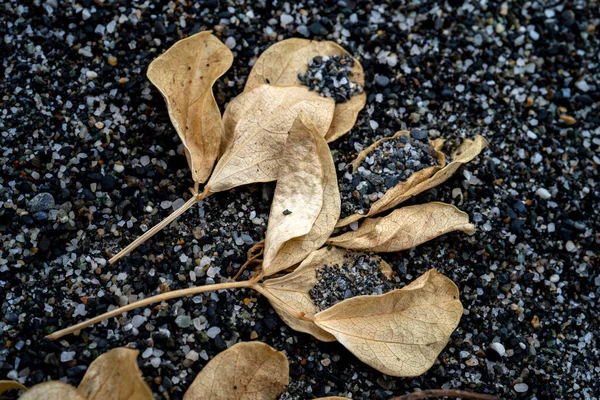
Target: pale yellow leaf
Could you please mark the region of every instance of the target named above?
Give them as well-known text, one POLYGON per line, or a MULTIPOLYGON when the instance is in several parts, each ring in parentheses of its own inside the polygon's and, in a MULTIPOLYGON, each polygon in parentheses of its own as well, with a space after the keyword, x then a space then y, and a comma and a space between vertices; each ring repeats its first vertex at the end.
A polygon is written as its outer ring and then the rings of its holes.
POLYGON ((301 113, 294 123, 283 153, 283 165, 278 179, 270 214, 265 243, 265 252, 263 264, 263 273, 268 276, 301 262, 309 254, 323 245, 332 232, 339 217, 340 209, 340 199, 334 162, 329 147, 310 119, 301 113))
POLYGON ((394 252, 412 248, 449 232, 459 230, 469 234, 474 232, 474 225, 470 223, 468 215, 451 205, 439 202, 431 202, 429 203, 398 209, 386 216, 378 218, 367 218, 356 231, 350 231, 339 236, 328 239, 327 243, 332 245, 355 250, 367 250, 377 252, 394 252))
POLYGON ((5 392, 10 390, 15 389, 26 391, 27 389, 26 387, 17 381, 7 380, 0 380, 0 395, 5 392))
POLYGON ((22 395, 18 400, 88 400, 75 388, 61 381, 52 381, 48 382, 42 383, 34 386, 22 395))
MULTIPOLYGON (((470 161, 478 155, 487 145, 487 141, 482 136, 478 136, 473 140, 464 140, 452 156, 451 163, 445 164, 445 160, 439 151, 443 142, 438 140, 429 143, 438 153, 438 158, 440 162, 440 166, 432 166, 419 171, 413 174, 405 181, 388 190, 383 196, 372 204, 368 212, 364 214, 353 214, 338 221, 336 227, 342 227, 366 217, 369 217, 394 208, 399 204, 414 196, 441 184, 450 178, 459 167, 470 161)), ((367 155, 361 153, 363 158, 367 155)), ((403 131, 398 134, 406 134, 403 131)))
POLYGON ((314 320, 316 325, 330 333, 343 345, 362 361, 381 372, 394 376, 415 376, 423 374, 431 367, 447 343, 451 334, 459 323, 463 310, 457 286, 448 278, 432 269, 404 288, 381 295, 373 296, 359 296, 345 300, 315 315, 314 320))
POLYGON ((218 156, 223 129, 220 112, 212 91, 214 82, 227 71, 233 62, 233 56, 230 50, 208 30, 179 41, 151 63, 147 72, 148 78, 159 90, 165 99, 171 120, 184 146, 186 155, 194 181, 202 183, 210 176, 213 166, 218 156))
MULTIPOLYGON (((313 317, 318 311, 309 294, 316 284, 316 270, 324 265, 333 266, 340 266, 349 261, 350 256, 360 256, 360 253, 350 253, 344 249, 330 246, 314 251, 302 262, 298 268, 291 273, 279 278, 270 279, 252 287, 265 296, 283 321, 296 331, 308 333, 323 341, 335 341, 334 337, 314 324, 313 317)), ((391 267, 379 258, 381 272, 390 279, 392 272, 391 267)))
POLYGON ((289 362, 284 354, 261 342, 243 342, 234 345, 216 356, 207 364, 197 376, 185 394, 183 400, 275 400, 289 382, 289 362))
POLYGON ((141 372, 138 367, 137 361, 138 351, 129 348, 119 347, 101 355, 92 362, 78 388, 78 390, 83 396, 89 400, 152 400, 153 396, 151 391, 141 376, 141 372))
MULTIPOLYGON (((306 73, 309 62, 313 57, 320 56, 350 55, 347 51, 337 44, 330 41, 312 41, 307 39, 293 38, 276 43, 263 52, 256 61, 249 76, 244 91, 251 90, 261 84, 267 83, 281 85, 292 85, 301 83, 297 75, 306 73)), ((349 131, 354 126, 358 114, 366 104, 366 93, 361 93, 353 96, 348 102, 336 104, 333 121, 325 138, 329 143, 338 138, 349 131)), ((364 86, 364 79, 363 68, 355 58, 350 78, 360 86, 364 86)))
POLYGON ((246 184, 276 180, 283 165, 282 154, 290 130, 297 116, 301 112, 311 119, 319 132, 324 136, 331 123, 334 105, 333 100, 324 98, 302 86, 281 86, 261 85, 252 90, 241 94, 230 102, 224 114, 225 133, 221 156, 207 185, 209 192, 215 193, 246 184))

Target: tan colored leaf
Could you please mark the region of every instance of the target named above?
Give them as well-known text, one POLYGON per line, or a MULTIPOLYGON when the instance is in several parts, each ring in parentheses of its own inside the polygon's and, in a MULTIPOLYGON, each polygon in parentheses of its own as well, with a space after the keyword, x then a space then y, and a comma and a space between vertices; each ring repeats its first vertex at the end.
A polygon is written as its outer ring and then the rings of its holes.
POLYGON ((151 391, 141 376, 141 372, 138 367, 137 361, 138 351, 128 348, 120 347, 112 350, 98 357, 92 362, 78 388, 78 390, 83 396, 89 400, 102 400, 106 399, 117 400, 153 400, 153 396, 151 391))
POLYGON ((378 218, 367 218, 356 231, 351 231, 329 239, 327 243, 336 246, 356 250, 367 250, 377 252, 392 252, 410 249, 437 237, 452 231, 460 230, 469 234, 474 232, 474 225, 470 223, 468 215, 451 205, 439 202, 432 202, 424 204, 400 208, 386 216, 378 218))
POLYGON ((230 50, 208 30, 179 41, 151 63, 146 74, 150 80, 159 90, 165 99, 171 120, 184 146, 186 156, 194 181, 202 183, 208 179, 219 153, 219 147, 223 131, 220 112, 212 91, 214 82, 229 69, 233 61, 233 56, 230 50))
POLYGON ((289 382, 289 362, 284 354, 261 342, 243 342, 234 345, 216 356, 205 366, 195 379, 184 396, 183 400, 228 400, 232 399, 245 400, 274 400, 281 393, 289 382))
POLYGON ((44 382, 34 386, 22 395, 18 400, 87 400, 77 389, 61 381, 52 381, 48 382, 44 382))
MULTIPOLYGON (((249 76, 244 91, 251 90, 261 84, 267 83, 281 85, 292 85, 301 83, 298 77, 299 73, 306 73, 309 62, 313 57, 320 56, 351 55, 340 46, 330 41, 311 41, 306 39, 292 38, 277 43, 268 48, 256 61, 249 76)), ((329 143, 345 134, 354 126, 358 114, 366 104, 366 93, 361 93, 352 97, 348 102, 336 104, 333 121, 325 138, 329 143)), ((350 78, 360 86, 364 86, 364 79, 363 68, 355 58, 354 65, 350 78)))
MULTIPOLYGON (((334 337, 314 324, 313 318, 316 313, 317 309, 311 298, 309 293, 316 283, 316 270, 324 265, 335 266, 340 266, 347 262, 348 250, 333 247, 325 247, 311 253, 293 272, 282 277, 267 280, 261 284, 256 285, 252 287, 265 296, 283 321, 296 331, 308 333, 324 342, 335 341, 334 337)), ((392 272, 391 268, 385 261, 380 260, 382 273, 389 278, 392 272)))
POLYGON ((243 93, 231 101, 224 114, 225 133, 221 156, 207 185, 210 192, 214 193, 250 183, 271 181, 276 179, 283 164, 281 155, 290 130, 298 114, 302 112, 311 119, 319 132, 324 135, 331 123, 334 105, 333 100, 324 98, 302 86, 288 86, 282 87, 266 85, 261 85, 250 91, 243 93))
POLYGON ((329 147, 310 119, 301 113, 296 119, 292 128, 283 153, 283 165, 278 179, 269 219, 269 223, 265 241, 265 252, 263 264, 263 273, 268 276, 301 262, 308 254, 321 247, 332 233, 340 214, 340 199, 334 162, 329 147))
MULTIPOLYGON (((440 163, 440 166, 435 166, 426 168, 413 174, 405 181, 388 190, 383 196, 372 204, 367 214, 354 214, 342 219, 337 223, 336 227, 342 227, 366 217, 369 217, 391 209, 403 202, 414 196, 441 184, 450 178, 459 167, 475 158, 487 145, 487 141, 481 136, 477 136, 474 140, 464 140, 454 153, 451 162, 447 164, 440 163)), ((429 142, 438 153, 438 157, 443 157, 439 151, 443 142, 439 141, 429 142)), ((362 157, 366 157, 365 153, 362 157)))
POLYGON ((372 296, 359 296, 345 300, 315 315, 314 320, 316 325, 330 333, 350 351, 362 361, 381 372, 394 376, 416 376, 422 374, 431 367, 447 343, 451 334, 457 326, 463 311, 457 286, 448 278, 432 269, 405 287, 382 295, 372 296))
POLYGON ((0 380, 0 395, 5 392, 10 390, 15 389, 26 391, 27 391, 27 388, 23 385, 17 381, 7 380, 0 380))

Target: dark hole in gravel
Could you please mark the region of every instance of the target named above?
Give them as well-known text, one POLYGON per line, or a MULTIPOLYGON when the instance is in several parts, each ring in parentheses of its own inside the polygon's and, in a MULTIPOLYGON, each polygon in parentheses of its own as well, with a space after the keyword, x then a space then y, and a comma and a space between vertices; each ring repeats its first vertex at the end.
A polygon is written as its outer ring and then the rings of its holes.
POLYGON ((345 55, 343 56, 317 56, 310 60, 306 74, 299 74, 298 77, 302 84, 310 88, 310 90, 316 90, 321 96, 333 98, 336 103, 342 103, 346 102, 354 95, 362 92, 364 89, 355 82, 351 80, 350 75, 355 61, 349 56, 345 55))
POLYGON ((309 293, 318 311, 324 310, 346 299, 361 295, 377 295, 385 293, 396 288, 394 282, 386 278, 380 271, 380 259, 374 255, 366 254, 353 254, 347 257, 347 261, 341 267, 324 265, 316 270, 317 281, 314 287, 309 293))
POLYGON ((363 214, 367 212, 373 203, 383 196, 387 190, 405 181, 414 173, 431 166, 439 165, 436 153, 428 143, 405 136, 401 136, 394 139, 381 142, 364 160, 353 175, 350 165, 338 164, 338 170, 345 171, 338 179, 339 186, 342 198, 342 218, 346 217, 355 213, 363 214))

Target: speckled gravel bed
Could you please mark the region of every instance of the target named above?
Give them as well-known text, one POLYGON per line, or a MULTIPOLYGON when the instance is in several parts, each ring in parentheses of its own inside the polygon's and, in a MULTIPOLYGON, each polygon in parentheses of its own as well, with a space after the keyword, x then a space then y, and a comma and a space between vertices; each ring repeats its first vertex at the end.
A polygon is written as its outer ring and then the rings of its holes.
POLYGON ((380 262, 371 254, 364 254, 350 253, 352 254, 345 263, 339 266, 324 265, 316 269, 316 283, 313 289, 310 290, 309 294, 318 311, 326 309, 346 299, 361 295, 379 295, 395 289, 394 281, 386 278, 380 271, 380 262))
POLYGON ((0 162, 0 378, 21 379, 27 386, 58 377, 77 385, 94 357, 114 347, 127 345, 141 350, 141 369, 157 398, 179 399, 209 358, 236 341, 257 339, 284 351, 290 360, 291 386, 283 398, 300 399, 329 395, 351 396, 355 399, 384 399, 420 388, 454 388, 498 394, 502 399, 596 399, 599 392, 600 291, 598 189, 600 157, 600 5, 597 0, 504 2, 393 1, 375 6, 371 1, 268 2, 260 1, 153 2, 6 0, 0 7, 0 135, 3 141, 0 162), (129 301, 166 290, 222 281, 236 273, 251 245, 264 237, 273 185, 243 187, 207 199, 117 265, 108 265, 108 258, 187 199, 191 176, 162 98, 144 75, 149 63, 181 37, 210 28, 236 54, 233 68, 216 84, 215 95, 221 107, 242 90, 254 58, 275 41, 290 37, 336 40, 364 65, 367 103, 353 131, 331 144, 337 163, 348 162, 377 138, 390 136, 400 129, 426 131, 429 139, 441 137, 457 142, 480 133, 490 141, 490 147, 443 185, 417 197, 412 202, 439 200, 453 203, 468 212, 478 229, 473 236, 452 233, 409 251, 385 256, 403 286, 433 266, 458 284, 466 313, 433 368, 420 378, 389 378, 361 363, 337 343, 322 343, 286 327, 265 300, 252 291, 211 293, 138 310, 53 343, 41 339, 48 332, 85 319, 129 301))
POLYGON ((431 166, 439 165, 436 152, 428 143, 413 138, 426 139, 427 132, 417 130, 412 133, 413 137, 403 135, 393 139, 383 141, 367 155, 365 159, 356 169, 354 174, 351 165, 342 161, 336 165, 339 172, 338 184, 342 201, 341 208, 341 218, 354 214, 366 214, 373 203, 380 199, 388 190, 405 181, 416 172, 431 166))
POLYGON ((317 56, 310 60, 308 68, 305 74, 299 73, 298 78, 302 84, 308 87, 312 90, 316 90, 322 97, 331 97, 337 103, 342 103, 346 102, 355 95, 362 92, 363 88, 353 81, 350 75, 354 65, 354 60, 348 56, 317 56))

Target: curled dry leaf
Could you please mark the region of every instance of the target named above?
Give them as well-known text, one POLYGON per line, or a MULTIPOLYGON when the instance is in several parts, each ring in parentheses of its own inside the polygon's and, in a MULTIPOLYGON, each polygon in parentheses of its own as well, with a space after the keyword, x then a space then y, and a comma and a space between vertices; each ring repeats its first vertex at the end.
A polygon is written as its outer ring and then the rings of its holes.
POLYGON ((309 254, 323 245, 332 232, 339 217, 340 209, 340 199, 334 162, 327 144, 310 119, 302 113, 296 118, 290 132, 282 158, 283 165, 278 178, 269 218, 269 223, 265 241, 265 252, 263 264, 263 274, 268 276, 301 262, 309 254))
POLYGON ((205 366, 195 379, 184 396, 184 400, 227 400, 231 399, 250 400, 270 400, 275 399, 289 382, 289 363, 284 354, 263 343, 257 342, 243 342, 234 345, 216 356, 205 366))
MULTIPOLYGON (((316 270, 324 265, 335 266, 340 266, 346 262, 349 254, 347 250, 334 247, 325 247, 311 253, 300 265, 297 269, 291 273, 279 278, 270 279, 252 287, 267 298, 282 320, 296 331, 308 333, 320 340, 328 342, 336 340, 334 336, 315 325, 313 319, 317 309, 310 296, 310 290, 316 285, 316 270)), ((391 267, 384 261, 380 259, 382 273, 389 278, 392 272, 391 267)))
POLYGON ((345 300, 315 315, 314 320, 316 325, 333 335, 336 339, 362 361, 381 372, 394 376, 418 376, 430 368, 447 343, 451 334, 457 326, 463 311, 457 286, 448 278, 432 269, 405 287, 382 295, 372 296, 359 296, 345 300))
POLYGON ((57 381, 49 381, 51 382, 46 382, 36 385, 23 394, 19 399, 22 400, 88 400, 75 388, 63 382, 57 381))
MULTIPOLYGON (((249 76, 244 90, 249 91, 260 85, 265 83, 281 85, 293 85, 301 83, 297 75, 306 73, 309 62, 313 57, 320 56, 351 55, 340 46, 330 41, 314 41, 297 38, 293 38, 276 43, 263 52, 256 61, 249 76)), ((347 133, 355 124, 358 114, 366 104, 366 93, 355 94, 348 102, 336 104, 333 121, 325 138, 329 143, 347 133)), ((364 86, 363 68, 355 58, 353 69, 350 78, 360 86, 364 86)))
MULTIPOLYGON (((336 227, 342 227, 359 220, 391 209, 403 202, 416 195, 432 188, 444 182, 450 178, 459 167, 475 158, 487 145, 487 141, 482 136, 478 136, 473 140, 465 139, 453 154, 451 163, 445 164, 445 156, 439 151, 444 141, 438 140, 429 143, 438 153, 438 159, 441 166, 434 166, 426 168, 413 174, 405 181, 388 190, 383 196, 372 204, 367 214, 354 214, 342 219, 337 223, 336 227)), ((358 159, 353 163, 353 167, 357 168, 368 153, 366 150, 370 151, 376 146, 371 146, 357 156, 362 159, 357 163, 358 159)), ((405 134, 407 132, 398 132, 394 137, 405 134)), ((378 141, 374 145, 382 142, 378 141)))
POLYGON ((230 102, 224 114, 225 133, 221 148, 222 154, 207 185, 209 192, 215 193, 246 184, 276 180, 282 165, 281 155, 290 130, 298 114, 302 112, 312 120, 317 130, 323 135, 328 131, 333 114, 334 102, 330 99, 324 98, 302 86, 289 86, 281 87, 266 85, 261 85, 252 90, 241 94, 230 102))
POLYGON ((116 348, 100 356, 92 362, 78 388, 78 390, 87 400, 101 400, 105 399, 120 400, 151 400, 154 398, 151 391, 141 376, 141 372, 138 367, 137 360, 138 351, 127 348, 116 348))
POLYGON ((377 252, 391 252, 409 249, 449 232, 459 230, 470 234, 474 232, 474 225, 470 223, 468 215, 451 205, 439 202, 433 202, 419 205, 406 207, 396 210, 386 216, 378 218, 367 218, 356 231, 350 231, 339 236, 328 239, 327 243, 336 246, 356 250, 367 250, 377 252))
POLYGON ((218 156, 223 129, 220 112, 212 91, 214 82, 229 69, 233 61, 233 56, 230 50, 208 30, 179 41, 151 63, 148 69, 147 75, 151 82, 159 89, 167 104, 170 118, 184 146, 187 160, 195 182, 203 183, 210 175, 214 164, 218 156))
POLYGON ((5 392, 11 390, 16 389, 26 391, 27 389, 26 387, 17 381, 7 380, 0 380, 0 395, 5 392))

